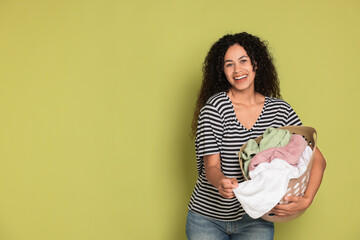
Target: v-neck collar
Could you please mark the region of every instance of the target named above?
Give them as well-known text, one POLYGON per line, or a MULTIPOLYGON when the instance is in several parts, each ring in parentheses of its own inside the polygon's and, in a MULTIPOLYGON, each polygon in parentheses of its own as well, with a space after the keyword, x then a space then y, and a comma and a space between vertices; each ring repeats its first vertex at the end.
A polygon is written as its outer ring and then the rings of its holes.
POLYGON ((231 100, 225 91, 224 94, 232 108, 233 116, 235 122, 245 130, 247 131, 251 131, 256 127, 258 123, 261 119, 266 107, 269 98, 266 96, 265 95, 265 99, 263 107, 261 112, 255 123, 254 123, 250 129, 248 129, 242 125, 240 121, 238 119, 236 115, 234 106, 231 100))

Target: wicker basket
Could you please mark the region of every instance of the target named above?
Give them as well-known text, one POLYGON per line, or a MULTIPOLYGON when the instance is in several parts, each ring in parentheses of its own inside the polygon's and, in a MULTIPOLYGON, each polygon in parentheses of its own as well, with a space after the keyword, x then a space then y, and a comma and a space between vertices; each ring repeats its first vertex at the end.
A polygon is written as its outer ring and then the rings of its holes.
MULTIPOLYGON (((288 189, 284 196, 302 196, 304 193, 307 187, 313 162, 313 155, 312 155, 308 165, 307 170, 303 174, 303 175, 298 178, 289 180, 288 189)), ((285 129, 292 133, 302 135, 305 139, 310 147, 314 150, 316 146, 317 134, 316 130, 312 127, 300 126, 285 126, 278 129, 285 129)), ((286 217, 272 216, 267 213, 262 216, 263 219, 272 222, 284 222, 292 220, 300 216, 305 210, 296 213, 296 214, 286 217)), ((240 167, 245 179, 249 180, 245 175, 243 164, 243 159, 241 158, 241 154, 247 145, 245 143, 241 148, 239 154, 240 167)), ((259 144, 263 136, 259 136, 255 140, 259 144)), ((281 201, 281 203, 285 203, 284 197, 281 201)))

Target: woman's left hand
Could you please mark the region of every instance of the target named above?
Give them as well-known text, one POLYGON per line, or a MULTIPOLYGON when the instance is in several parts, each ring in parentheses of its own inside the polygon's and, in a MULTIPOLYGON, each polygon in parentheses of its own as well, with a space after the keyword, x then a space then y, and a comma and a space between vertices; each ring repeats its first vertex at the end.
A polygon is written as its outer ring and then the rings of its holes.
POLYGON ((312 201, 312 198, 304 196, 300 197, 285 197, 285 201, 289 203, 279 204, 270 211, 270 212, 276 214, 274 215, 282 217, 289 216, 290 216, 296 213, 309 207, 312 201))
POLYGON ((304 196, 294 197, 285 197, 285 199, 288 203, 283 204, 279 204, 270 211, 278 216, 290 216, 308 208, 312 202, 314 198, 322 180, 324 171, 326 167, 326 163, 324 158, 322 154, 318 148, 316 148, 314 154, 313 164, 308 185, 304 196))

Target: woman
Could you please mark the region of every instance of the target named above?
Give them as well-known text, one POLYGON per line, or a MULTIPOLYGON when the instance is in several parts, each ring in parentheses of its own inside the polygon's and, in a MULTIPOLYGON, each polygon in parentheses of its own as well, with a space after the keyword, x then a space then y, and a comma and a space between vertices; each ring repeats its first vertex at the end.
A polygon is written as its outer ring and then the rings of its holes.
MULTIPOLYGON (((274 229, 273 223, 261 219, 252 219, 243 210, 233 191, 244 178, 240 168, 237 154, 242 145, 248 141, 261 135, 269 127, 279 127, 287 125, 301 125, 301 121, 289 104, 281 99, 278 77, 266 44, 257 37, 244 32, 232 35, 226 35, 217 41, 211 48, 205 60, 203 70, 203 81, 197 101, 192 127, 195 138, 198 178, 190 201, 186 227, 187 239, 273 239, 274 229)), ((313 167, 308 187, 303 197, 288 197, 289 204, 278 205, 271 211, 278 216, 287 216, 309 207, 320 185, 326 164, 322 155, 318 149, 315 151, 313 167)))

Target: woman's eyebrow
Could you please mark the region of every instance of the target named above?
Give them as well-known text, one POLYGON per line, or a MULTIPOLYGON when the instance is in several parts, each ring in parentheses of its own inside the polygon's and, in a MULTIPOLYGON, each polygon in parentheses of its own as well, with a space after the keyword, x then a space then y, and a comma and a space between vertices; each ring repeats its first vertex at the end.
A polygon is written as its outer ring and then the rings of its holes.
MULTIPOLYGON (((239 61, 240 59, 248 57, 247 55, 244 55, 238 58, 239 61)), ((224 63, 229 62, 233 62, 233 60, 225 60, 224 63)))

